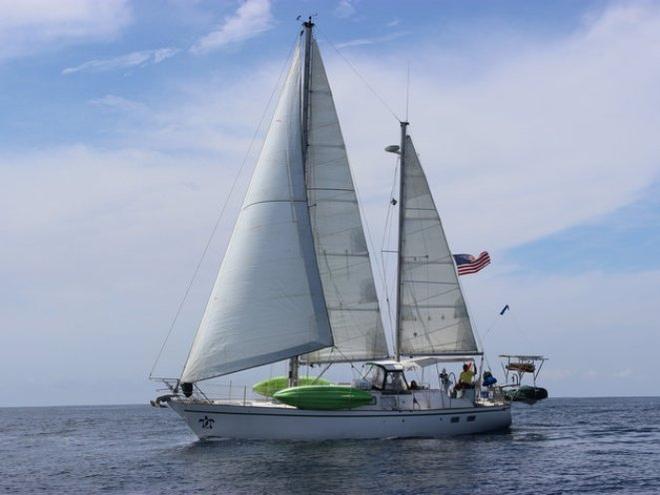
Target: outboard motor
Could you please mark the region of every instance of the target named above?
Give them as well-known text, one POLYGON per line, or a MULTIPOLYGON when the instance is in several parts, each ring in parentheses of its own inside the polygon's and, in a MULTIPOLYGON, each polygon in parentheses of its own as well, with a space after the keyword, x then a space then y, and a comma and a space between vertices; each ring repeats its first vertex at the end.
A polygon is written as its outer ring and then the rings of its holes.
POLYGON ((181 390, 183 392, 184 396, 188 398, 192 396, 193 392, 193 383, 184 382, 180 384, 181 390))

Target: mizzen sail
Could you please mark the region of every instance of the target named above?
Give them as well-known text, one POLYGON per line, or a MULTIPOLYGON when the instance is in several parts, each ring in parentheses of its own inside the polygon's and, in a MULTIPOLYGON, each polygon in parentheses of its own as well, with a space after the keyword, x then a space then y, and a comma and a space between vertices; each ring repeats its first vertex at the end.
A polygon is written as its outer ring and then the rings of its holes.
POLYGON ((472 327, 458 279, 454 261, 429 186, 410 137, 405 136, 402 196, 399 205, 403 209, 400 230, 401 239, 399 292, 400 296, 398 331, 399 353, 403 356, 470 353, 478 351, 472 327))

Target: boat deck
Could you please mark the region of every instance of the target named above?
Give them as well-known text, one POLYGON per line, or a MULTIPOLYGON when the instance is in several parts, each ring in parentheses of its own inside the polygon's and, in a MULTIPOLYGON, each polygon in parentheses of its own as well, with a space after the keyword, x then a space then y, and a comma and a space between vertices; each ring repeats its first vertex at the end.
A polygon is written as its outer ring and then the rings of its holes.
MULTIPOLYGON (((462 409, 476 407, 495 407, 504 405, 505 401, 501 399, 483 398, 475 400, 472 395, 456 398, 449 397, 444 391, 437 389, 424 389, 415 391, 409 391, 399 394, 383 394, 379 391, 371 391, 375 399, 374 404, 357 407, 351 410, 370 411, 411 411, 449 409, 462 409)), ((294 410, 298 408, 274 400, 255 398, 231 399, 226 398, 210 399, 194 397, 189 399, 183 399, 181 402, 197 405, 201 404, 235 406, 244 406, 264 408, 274 408, 286 410, 294 410)))

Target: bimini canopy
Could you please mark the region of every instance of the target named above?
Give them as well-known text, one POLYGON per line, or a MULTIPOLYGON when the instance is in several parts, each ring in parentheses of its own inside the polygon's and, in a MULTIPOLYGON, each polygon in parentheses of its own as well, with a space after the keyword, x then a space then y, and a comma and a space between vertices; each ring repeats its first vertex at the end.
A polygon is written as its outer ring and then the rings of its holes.
POLYGON ((373 361, 365 363, 366 365, 370 365, 379 367, 387 371, 403 371, 404 367, 402 363, 394 360, 380 360, 378 361, 373 361))
POLYGON ((475 355, 449 356, 439 356, 417 357, 400 362, 406 370, 414 369, 423 368, 437 364, 444 363, 474 362, 480 354, 475 355))

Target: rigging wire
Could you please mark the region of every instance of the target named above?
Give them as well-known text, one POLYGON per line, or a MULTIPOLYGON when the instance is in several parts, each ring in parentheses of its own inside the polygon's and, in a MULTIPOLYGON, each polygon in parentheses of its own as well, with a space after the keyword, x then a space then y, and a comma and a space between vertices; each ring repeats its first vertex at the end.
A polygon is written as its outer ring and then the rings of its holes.
POLYGON ((156 367, 169 340, 195 281, 222 219, 241 175, 248 161, 258 135, 275 95, 280 88, 282 83, 282 77, 288 65, 298 41, 298 33, 282 66, 274 87, 268 99, 265 107, 249 143, 248 147, 240 166, 232 181, 229 193, 226 197, 221 207, 220 212, 213 226, 210 234, 185 290, 166 335, 149 374, 149 379, 158 378, 153 376, 156 367))
MULTIPOLYGON (((186 288, 170 326, 149 374, 149 379, 154 378, 153 374, 176 324, 203 263, 234 191, 251 153, 252 149, 272 101, 281 84, 281 80, 297 41, 298 35, 296 35, 296 39, 283 65, 272 93, 269 98, 266 106, 253 135, 244 158, 231 184, 230 191, 225 200, 196 266, 186 288)), ((367 80, 326 35, 321 36, 338 54, 366 87, 397 121, 401 121, 399 117, 367 80)), ((392 319, 390 301, 384 262, 381 252, 381 266, 377 265, 377 274, 382 280, 385 290, 390 326, 392 326, 392 319)), ((371 251, 375 254, 373 239, 369 226, 364 215, 364 211, 361 207, 367 232, 367 238, 371 247, 371 251)), ((390 204, 388 211, 388 221, 391 229, 391 219, 392 205, 390 204)), ((406 97, 406 116, 408 113, 408 107, 409 93, 406 97)), ((355 191, 358 198, 358 205, 362 205, 356 187, 355 191)), ((334 348, 339 354, 345 357, 340 349, 334 348)), ((351 367, 360 374, 359 370, 350 363, 351 367)), ((407 78, 409 83, 409 65, 407 78)), ((391 198, 393 194, 395 185, 393 186, 391 198)), ((382 245, 386 242, 384 237, 382 245)))
POLYGON ((322 34, 317 28, 317 31, 321 36, 322 39, 327 42, 346 63, 349 67, 363 83, 367 88, 379 101, 399 123, 402 121, 386 101, 369 83, 366 79, 357 69, 346 57, 332 42, 325 34, 322 34))
POLYGON ((386 295, 386 301, 391 334, 394 339, 395 326, 394 319, 392 312, 390 297, 390 289, 387 283, 387 267, 384 255, 386 245, 388 245, 391 239, 393 220, 394 205, 392 203, 394 197, 399 169, 399 157, 396 157, 393 178, 392 187, 390 193, 390 201, 388 205, 388 209, 381 244, 380 258, 381 260, 381 268, 384 275, 384 280, 386 295))
MULTIPOLYGON (((349 165, 349 171, 353 185, 353 193, 355 194, 358 210, 358 214, 367 246, 367 252, 375 254, 375 246, 367 218, 363 203, 352 172, 349 165)), ((376 270, 374 270, 371 263, 372 257, 369 255, 366 262, 369 266, 369 270, 371 274, 378 282, 382 287, 383 283, 382 280, 383 276, 378 269, 378 265, 376 262, 376 270)), ((331 281, 334 286, 336 296, 338 300, 340 307, 344 305, 341 293, 336 286, 335 282, 332 278, 332 270, 327 266, 328 272, 331 277, 331 281)), ((350 311, 346 317, 352 322, 355 327, 359 327, 360 323, 350 311)), ((330 348, 330 356, 335 351, 348 361, 348 357, 342 353, 340 349, 335 346, 330 348)), ((363 339, 364 335, 357 335, 351 339, 344 339, 344 342, 363 339)), ((327 265, 328 257, 324 253, 324 260, 327 265)), ((381 318, 380 306, 378 308, 378 318, 381 318)), ((350 267, 347 262, 346 270, 350 272, 350 267)), ((328 349, 322 349, 314 352, 322 352, 328 349)))
POLYGON ((483 356, 485 360, 486 366, 488 369, 492 371, 492 368, 485 351, 485 342, 489 334, 497 325, 500 320, 501 316, 502 315, 498 315, 494 317, 487 329, 484 333, 483 338, 480 337, 480 343, 482 347, 482 351, 484 352, 483 356))
MULTIPOLYGON (((401 119, 386 101, 373 87, 357 69, 353 63, 349 60, 329 38, 317 28, 317 32, 324 41, 327 42, 374 96, 389 112, 399 123, 401 119)), ((385 290, 385 295, 387 306, 387 311, 390 328, 393 328, 393 321, 389 290, 387 283, 387 277, 386 268, 382 252, 385 241, 386 235, 388 235, 388 224, 391 229, 391 222, 392 206, 390 203, 388 210, 386 221, 386 227, 381 244, 381 254, 380 252, 381 263, 376 265, 378 269, 377 272, 385 290)), ((406 121, 408 116, 409 102, 409 88, 410 66, 408 62, 406 98, 406 121)), ((373 242, 368 222, 367 222, 363 212, 368 240, 372 247, 371 249, 372 253, 376 254, 373 248, 373 242)), ((394 182, 392 188, 390 200, 393 196, 396 182, 394 182)), ((358 197, 358 204, 361 204, 359 196, 358 197)), ((356 196, 358 195, 356 187, 356 196)))
POLYGON ((335 352, 345 359, 345 361, 322 361, 313 363, 307 362, 302 363, 308 366, 312 365, 329 364, 329 365, 336 364, 349 364, 350 368, 359 374, 360 376, 365 377, 365 373, 362 373, 357 367, 353 365, 353 361, 338 348, 338 347, 335 346, 331 347, 330 356, 332 356, 332 353, 335 352))
POLYGON ((496 327, 500 320, 502 315, 499 314, 499 311, 498 313, 492 320, 484 334, 482 341, 482 344, 485 344, 485 341, 488 336, 492 330, 496 327))
MULTIPOLYGON (((328 43, 362 82, 365 86, 399 123, 400 121, 398 116, 374 88, 328 37, 317 28, 317 32, 324 41, 328 43)), ((381 263, 375 262, 376 269, 375 272, 380 284, 385 290, 385 296, 387 304, 387 316, 391 328, 392 325, 392 318, 389 297, 389 290, 387 284, 387 277, 382 260, 382 253, 380 253, 381 259, 381 263)), ((375 245, 369 224, 366 217, 363 205, 358 189, 354 185, 354 189, 358 202, 358 206, 362 217, 366 232, 366 236, 370 251, 374 256, 378 255, 375 249, 375 245)))
POLYGON ((509 311, 510 315, 514 322, 514 324, 518 333, 523 335, 528 344, 532 344, 532 340, 530 337, 529 333, 521 327, 515 312, 512 312, 510 308, 509 307, 509 311))
MULTIPOLYGON (((376 257, 376 252, 372 234, 366 215, 361 197, 358 191, 357 187, 354 182, 354 191, 356 196, 358 208, 359 211, 363 220, 364 225, 366 229, 366 239, 368 243, 368 249, 376 257)), ((386 273, 381 269, 379 264, 376 261, 376 276, 380 279, 379 282, 386 290, 385 294, 387 298, 387 290, 386 273)), ((369 260, 370 268, 372 263, 369 260)), ((389 308, 388 310, 388 318, 389 316, 389 308)))
MULTIPOLYGON (((349 60, 329 38, 317 28, 317 31, 322 39, 329 44, 360 80, 365 86, 399 123, 401 119, 386 101, 373 87, 357 69, 353 63, 349 60)), ((384 287, 388 318, 391 330, 393 327, 393 319, 390 299, 389 288, 387 284, 387 275, 385 262, 382 253, 385 242, 386 236, 392 232, 387 229, 391 227, 392 204, 388 208, 385 230, 381 244, 381 251, 380 255, 381 261, 380 265, 376 264, 378 271, 384 287)), ((410 67, 408 62, 406 98, 406 121, 408 117, 409 101, 409 89, 410 67)), ((376 254, 373 248, 373 243, 368 222, 364 221, 367 231, 367 236, 372 246, 372 252, 376 254)), ((393 197, 396 180, 393 184, 390 199, 393 197)))
MULTIPOLYGON (((394 111, 366 79, 328 37, 323 34, 322 38, 330 45, 368 89, 398 122, 402 121, 394 111)), ((391 225, 392 205, 390 204, 387 215, 385 228, 381 245, 381 263, 380 270, 384 282, 390 327, 396 330, 392 321, 392 313, 389 294, 389 288, 387 287, 386 266, 383 254, 385 244, 391 234, 391 225)), ((408 120, 410 96, 410 64, 408 61, 406 76, 406 88, 405 111, 406 121, 408 120)), ((483 345, 480 335, 474 325, 472 326, 477 342, 481 343, 483 349, 483 345)), ((396 180, 396 172, 395 174, 395 180, 390 198, 393 197, 396 180)), ((366 222, 369 240, 371 241, 368 225, 366 222)), ((465 301, 466 310, 468 314, 471 313, 465 301)), ((460 279, 457 284, 461 287, 460 279)))
MULTIPOLYGON (((507 315, 512 319, 516 330, 518 334, 524 337, 528 344, 532 342, 527 332, 523 331, 521 327, 514 311, 509 307, 507 315)), ((507 317, 502 315, 498 312, 497 316, 494 317, 486 331, 481 342, 483 348, 485 349, 485 343, 486 339, 491 332, 498 326, 499 322, 507 317)), ((490 369, 490 364, 487 356, 484 351, 484 356, 490 369)))

